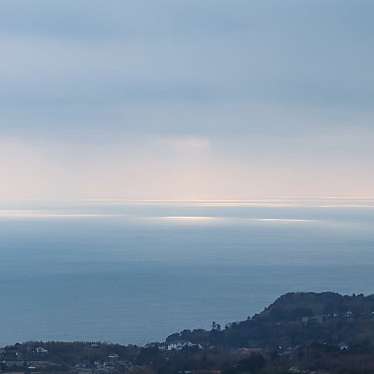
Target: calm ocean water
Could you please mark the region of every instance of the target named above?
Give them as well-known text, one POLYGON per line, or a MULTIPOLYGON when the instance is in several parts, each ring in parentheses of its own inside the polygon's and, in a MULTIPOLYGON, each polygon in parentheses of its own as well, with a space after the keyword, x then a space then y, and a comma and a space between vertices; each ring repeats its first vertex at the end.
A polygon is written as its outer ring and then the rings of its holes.
POLYGON ((345 293, 374 293, 374 206, 371 202, 345 203, 337 206, 330 202, 303 204, 279 202, 263 203, 138 203, 129 204, 118 202, 88 202, 76 204, 41 204, 3 205, 0 210, 0 344, 31 340, 96 340, 140 344, 165 338, 169 334, 185 328, 209 327, 213 320, 222 323, 239 320, 260 311, 282 293, 293 291, 319 291, 330 290, 345 293))

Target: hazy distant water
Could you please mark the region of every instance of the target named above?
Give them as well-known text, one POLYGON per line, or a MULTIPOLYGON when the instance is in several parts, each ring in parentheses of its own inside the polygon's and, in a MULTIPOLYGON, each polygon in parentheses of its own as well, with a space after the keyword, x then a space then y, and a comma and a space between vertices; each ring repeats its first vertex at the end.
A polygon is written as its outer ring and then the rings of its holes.
POLYGON ((346 293, 374 293, 374 208, 369 201, 335 207, 325 203, 308 206, 281 204, 177 204, 138 204, 85 202, 78 204, 30 204, 2 206, 0 212, 0 344, 29 340, 101 340, 125 343, 143 343, 165 338, 169 334, 184 328, 208 327, 213 320, 222 323, 242 319, 259 311, 282 293, 290 291, 314 291, 331 290, 346 293))

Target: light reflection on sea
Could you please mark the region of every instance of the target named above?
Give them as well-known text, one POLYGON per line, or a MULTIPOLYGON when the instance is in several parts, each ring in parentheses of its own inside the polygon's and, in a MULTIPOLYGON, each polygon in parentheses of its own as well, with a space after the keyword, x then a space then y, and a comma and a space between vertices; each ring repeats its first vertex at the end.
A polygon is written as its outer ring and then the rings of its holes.
POLYGON ((94 201, 54 203, 36 202, 0 205, 0 293, 2 297, 0 312, 1 343, 40 339, 57 340, 102 340, 126 343, 142 343, 163 338, 168 334, 183 328, 207 327, 213 319, 223 323, 244 318, 259 311, 281 293, 300 290, 313 291, 331 290, 347 293, 374 292, 370 281, 374 268, 374 204, 369 200, 330 199, 326 201, 303 201, 150 202, 94 201))

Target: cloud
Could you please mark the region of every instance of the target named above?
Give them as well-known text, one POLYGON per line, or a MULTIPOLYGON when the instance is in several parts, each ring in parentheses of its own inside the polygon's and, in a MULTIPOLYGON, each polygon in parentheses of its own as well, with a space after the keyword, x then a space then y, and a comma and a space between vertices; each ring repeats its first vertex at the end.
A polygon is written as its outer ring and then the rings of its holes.
POLYGON ((374 184, 370 171, 374 156, 371 145, 373 138, 373 45, 374 29, 370 16, 373 10, 373 2, 309 1, 220 1, 127 1, 71 0, 55 3, 45 0, 3 0, 0 18, 0 44, 2 55, 0 70, 0 178, 7 181, 0 189, 2 198, 120 197, 137 198, 247 198, 264 196, 369 194, 374 184))
POLYGON ((210 147, 210 143, 209 139, 204 138, 200 137, 186 136, 181 137, 173 136, 168 136, 166 137, 161 137, 159 140, 162 146, 166 146, 174 152, 180 153, 181 152, 189 154, 191 156, 191 152, 202 152, 209 151, 210 147))

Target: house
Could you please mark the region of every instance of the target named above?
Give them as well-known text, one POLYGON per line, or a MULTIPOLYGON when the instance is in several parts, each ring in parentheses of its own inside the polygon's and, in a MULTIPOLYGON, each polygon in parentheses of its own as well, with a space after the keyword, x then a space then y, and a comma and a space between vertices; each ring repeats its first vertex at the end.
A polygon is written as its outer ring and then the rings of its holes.
POLYGON ((117 362, 120 358, 120 356, 118 354, 114 353, 108 355, 109 362, 114 363, 112 362, 117 362))
POLYGON ((346 343, 341 343, 339 346, 340 351, 348 351, 349 349, 349 345, 345 344, 346 343))
POLYGON ((48 354, 48 350, 40 346, 35 348, 35 353, 42 355, 44 355, 48 354))
POLYGON ((183 350, 185 348, 194 348, 200 350, 202 350, 202 345, 198 344, 194 344, 190 342, 176 342, 178 343, 173 343, 168 345, 167 348, 168 351, 176 350, 179 351, 183 350))

